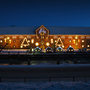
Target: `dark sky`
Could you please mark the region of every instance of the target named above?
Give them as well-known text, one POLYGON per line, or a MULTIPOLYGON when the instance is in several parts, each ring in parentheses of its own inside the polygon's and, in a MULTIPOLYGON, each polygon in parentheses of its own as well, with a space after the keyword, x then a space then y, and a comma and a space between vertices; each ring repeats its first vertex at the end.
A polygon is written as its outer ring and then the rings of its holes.
POLYGON ((77 27, 75 26, 86 27, 90 27, 90 0, 0 0, 0 26, 9 26, 13 25, 18 26, 39 26, 43 24, 43 25, 48 26, 73 26, 77 27))

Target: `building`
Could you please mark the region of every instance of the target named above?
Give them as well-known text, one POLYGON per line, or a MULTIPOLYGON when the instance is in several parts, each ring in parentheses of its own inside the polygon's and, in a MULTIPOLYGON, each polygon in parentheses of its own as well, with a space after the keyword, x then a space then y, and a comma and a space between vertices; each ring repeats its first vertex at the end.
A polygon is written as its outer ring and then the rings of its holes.
POLYGON ((34 48, 38 46, 39 47, 42 49, 44 49, 48 47, 51 47, 52 48, 61 46, 63 49, 67 49, 67 48, 72 46, 75 49, 80 49, 85 48, 90 49, 90 27, 67 27, 51 26, 53 27, 49 26, 45 27, 46 26, 42 25, 39 27, 35 26, 31 27, 0 27, 0 48, 4 47, 6 45, 5 49, 25 49, 34 48), (5 44, 8 43, 8 45, 5 44))

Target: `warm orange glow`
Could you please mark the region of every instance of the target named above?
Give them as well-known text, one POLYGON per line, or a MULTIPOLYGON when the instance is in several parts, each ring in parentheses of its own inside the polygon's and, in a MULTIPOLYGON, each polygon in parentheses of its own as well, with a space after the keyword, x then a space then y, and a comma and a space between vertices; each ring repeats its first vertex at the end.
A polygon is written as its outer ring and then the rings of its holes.
POLYGON ((23 46, 20 46, 20 48, 23 48, 23 46))
POLYGON ((78 45, 78 43, 75 44, 78 45))
POLYGON ((57 42, 56 39, 55 42, 57 42))
POLYGON ((34 43, 34 39, 33 40, 32 38, 31 43, 34 43))
POLYGON ((46 45, 49 46, 49 42, 47 42, 46 45))
POLYGON ((51 39, 51 43, 53 43, 53 39, 51 39))
POLYGON ((80 39, 78 39, 78 42, 80 42, 80 39))
POLYGON ((75 39, 73 40, 74 42, 75 45, 75 39))
POLYGON ((71 42, 71 40, 68 41, 71 42))
POLYGON ((84 40, 81 41, 84 42, 84 40))
POLYGON ((30 40, 27 41, 30 42, 30 40))
POLYGON ((84 47, 84 45, 81 46, 84 47))
POLYGON ((11 40, 9 40, 10 45, 11 44, 11 40))
POLYGON ((7 39, 10 39, 10 37, 7 37, 7 39))
POLYGON ((37 42, 34 44, 37 46, 40 44, 37 42))
POLYGON ((78 39, 78 36, 75 36, 75 39, 78 39))
POLYGON ((87 47, 90 47, 90 45, 87 45, 87 47))
POLYGON ((61 47, 64 48, 64 46, 61 47))
POLYGON ((2 40, 0 40, 1 44, 2 42, 2 40))

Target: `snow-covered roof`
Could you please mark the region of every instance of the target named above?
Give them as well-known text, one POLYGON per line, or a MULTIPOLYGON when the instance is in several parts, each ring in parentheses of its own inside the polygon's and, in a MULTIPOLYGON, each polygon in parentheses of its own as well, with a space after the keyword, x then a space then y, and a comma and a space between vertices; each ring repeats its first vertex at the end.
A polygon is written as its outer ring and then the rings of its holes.
MULTIPOLYGON (((86 35, 90 35, 90 27, 68 27, 54 26, 44 26, 49 30, 49 34, 52 35, 58 34, 56 35, 61 34, 61 35, 64 34, 73 34, 86 35)), ((35 34, 35 30, 36 30, 40 27, 38 26, 32 26, 28 27, 0 27, 0 35, 11 34, 9 35, 14 34, 32 34, 30 35, 35 34)))

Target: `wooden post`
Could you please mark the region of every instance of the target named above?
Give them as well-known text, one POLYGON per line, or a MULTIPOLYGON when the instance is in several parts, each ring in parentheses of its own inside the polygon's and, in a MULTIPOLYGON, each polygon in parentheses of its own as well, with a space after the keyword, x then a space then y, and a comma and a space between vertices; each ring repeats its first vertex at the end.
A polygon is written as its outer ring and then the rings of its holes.
POLYGON ((18 62, 19 60, 19 50, 18 52, 18 62))
POLYGON ((10 65, 12 65, 12 59, 10 59, 10 65))
POLYGON ((1 76, 0 78, 0 84, 1 82, 1 76))
POLYGON ((49 82, 51 82, 51 78, 49 76, 49 82))
POLYGON ((28 65, 30 65, 30 59, 28 59, 28 65))
POLYGON ((57 64, 61 64, 59 62, 59 59, 57 59, 57 64))
POLYGON ((74 76, 73 78, 73 83, 74 81, 74 76))
POLYGON ((77 62, 76 57, 74 60, 74 64, 78 63, 77 62))
POLYGON ((26 83, 26 78, 24 78, 24 83, 26 83))

